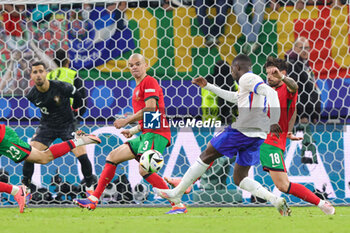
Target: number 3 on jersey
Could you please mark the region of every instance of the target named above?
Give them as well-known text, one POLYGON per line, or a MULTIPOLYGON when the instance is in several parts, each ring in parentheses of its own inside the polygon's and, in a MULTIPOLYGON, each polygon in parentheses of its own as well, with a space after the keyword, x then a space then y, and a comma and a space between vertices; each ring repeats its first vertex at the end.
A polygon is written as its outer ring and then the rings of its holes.
POLYGON ((141 149, 144 151, 148 149, 149 141, 144 141, 144 147, 141 149))

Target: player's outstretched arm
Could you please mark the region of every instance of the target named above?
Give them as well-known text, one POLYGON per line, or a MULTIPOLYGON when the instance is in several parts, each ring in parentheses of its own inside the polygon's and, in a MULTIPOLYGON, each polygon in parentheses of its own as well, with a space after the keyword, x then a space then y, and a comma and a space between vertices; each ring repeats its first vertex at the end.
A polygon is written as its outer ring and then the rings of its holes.
POLYGON ((223 99, 233 103, 237 103, 237 96, 238 98, 237 92, 233 92, 221 89, 215 85, 208 83, 203 77, 199 77, 193 80, 192 79, 192 83, 197 85, 203 88, 212 92, 223 99))
POLYGON ((192 80, 192 84, 195 84, 202 88, 204 88, 207 84, 208 83, 207 80, 200 76, 199 77, 192 80))

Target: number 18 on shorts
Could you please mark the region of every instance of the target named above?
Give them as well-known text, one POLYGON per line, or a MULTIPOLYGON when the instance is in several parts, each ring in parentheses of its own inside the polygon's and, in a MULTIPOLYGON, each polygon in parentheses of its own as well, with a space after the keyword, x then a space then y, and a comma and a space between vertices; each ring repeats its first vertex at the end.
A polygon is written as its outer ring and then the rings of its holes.
POLYGON ((264 171, 279 171, 286 172, 286 170, 283 156, 283 152, 280 148, 267 144, 263 143, 260 148, 260 160, 264 171))

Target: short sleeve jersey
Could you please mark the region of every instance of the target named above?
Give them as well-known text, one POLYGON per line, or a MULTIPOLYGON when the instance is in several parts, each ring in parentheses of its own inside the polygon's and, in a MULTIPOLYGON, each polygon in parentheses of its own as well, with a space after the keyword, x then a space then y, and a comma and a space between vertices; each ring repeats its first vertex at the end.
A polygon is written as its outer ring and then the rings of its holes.
POLYGON ((277 147, 283 150, 284 151, 285 150, 288 130, 288 125, 290 120, 293 115, 294 112, 298 94, 289 92, 286 84, 284 82, 282 85, 274 89, 277 91, 279 100, 280 102, 280 113, 281 111, 280 119, 278 123, 280 126, 282 130, 282 134, 280 134, 280 138, 277 138, 275 134, 268 134, 267 138, 264 143, 277 147))
POLYGON ((39 107, 42 115, 40 123, 51 127, 64 126, 70 124, 74 122, 74 116, 71 107, 70 102, 70 98, 76 93, 76 88, 72 85, 68 83, 54 80, 50 80, 50 86, 47 92, 39 92, 35 85, 27 95, 27 99, 31 102, 37 107, 39 107))
POLYGON ((132 98, 132 104, 134 113, 136 113, 145 107, 145 103, 148 99, 153 98, 157 100, 157 105, 156 112, 158 109, 161 114, 161 127, 158 129, 143 129, 143 120, 139 121, 143 134, 149 132, 161 135, 168 139, 170 146, 171 138, 171 134, 169 126, 168 128, 168 123, 166 119, 165 110, 164 97, 162 88, 159 85, 156 79, 148 75, 135 87, 132 98))

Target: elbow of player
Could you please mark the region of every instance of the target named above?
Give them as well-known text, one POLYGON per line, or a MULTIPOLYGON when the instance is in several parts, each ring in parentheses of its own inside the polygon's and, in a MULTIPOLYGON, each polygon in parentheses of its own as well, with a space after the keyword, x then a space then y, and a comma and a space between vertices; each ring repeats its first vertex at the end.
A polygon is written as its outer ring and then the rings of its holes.
POLYGON ((146 106, 144 110, 144 112, 155 112, 156 110, 156 106, 152 107, 147 106, 149 107, 146 106))
POLYGON ((292 89, 293 93, 294 93, 298 91, 298 86, 295 82, 295 84, 293 84, 293 91, 292 89))

